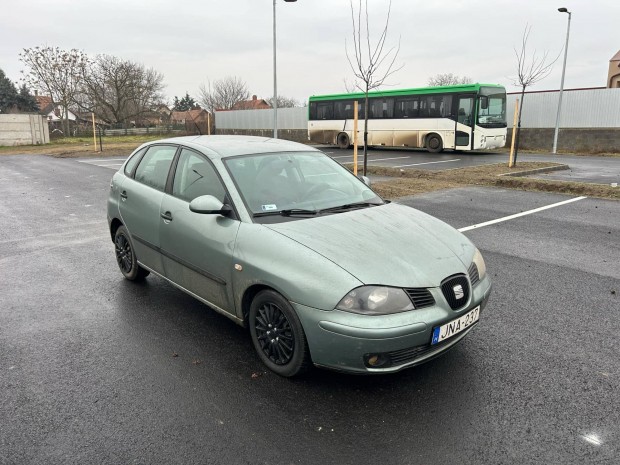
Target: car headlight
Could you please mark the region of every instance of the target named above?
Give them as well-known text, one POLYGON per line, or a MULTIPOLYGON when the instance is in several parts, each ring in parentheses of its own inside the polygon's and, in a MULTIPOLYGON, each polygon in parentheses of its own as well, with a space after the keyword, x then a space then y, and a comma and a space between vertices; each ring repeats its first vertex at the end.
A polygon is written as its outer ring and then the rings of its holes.
POLYGON ((473 258, 473 262, 475 263, 478 270, 479 278, 481 281, 486 275, 486 266, 483 258, 479 250, 477 248, 476 250, 473 258))
POLYGON ((362 286, 351 291, 341 299, 336 308, 340 310, 367 315, 379 315, 395 313, 411 310, 415 308, 408 296, 403 289, 390 287, 378 286, 362 286))

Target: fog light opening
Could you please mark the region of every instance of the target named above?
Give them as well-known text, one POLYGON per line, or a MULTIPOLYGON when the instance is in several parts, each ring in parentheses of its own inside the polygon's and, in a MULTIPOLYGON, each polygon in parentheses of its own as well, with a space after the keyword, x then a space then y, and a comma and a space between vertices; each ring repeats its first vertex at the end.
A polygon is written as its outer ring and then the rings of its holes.
POLYGON ((390 365, 390 359, 383 354, 366 354, 364 357, 364 362, 367 367, 372 368, 380 368, 385 367, 390 365))

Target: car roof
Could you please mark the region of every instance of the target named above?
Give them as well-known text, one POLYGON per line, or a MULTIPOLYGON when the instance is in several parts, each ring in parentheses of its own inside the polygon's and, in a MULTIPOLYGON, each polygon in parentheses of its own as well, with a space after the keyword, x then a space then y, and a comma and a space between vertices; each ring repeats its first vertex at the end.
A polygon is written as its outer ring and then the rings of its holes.
POLYGON ((224 158, 248 154, 277 153, 280 152, 321 152, 313 147, 299 143, 286 140, 252 136, 222 135, 201 136, 192 136, 178 137, 154 141, 144 145, 150 145, 156 143, 167 143, 182 144, 188 147, 197 149, 211 156, 224 158))

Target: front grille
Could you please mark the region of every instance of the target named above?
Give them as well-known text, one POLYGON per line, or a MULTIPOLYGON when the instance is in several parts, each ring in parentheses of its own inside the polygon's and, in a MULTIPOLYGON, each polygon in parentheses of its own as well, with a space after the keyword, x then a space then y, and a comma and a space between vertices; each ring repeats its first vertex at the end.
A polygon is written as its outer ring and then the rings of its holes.
POLYGON ((406 288, 405 291, 413 303, 416 309, 432 306, 436 303, 430 291, 426 288, 406 288))
POLYGON ((447 278, 441 285, 441 287, 443 294, 451 308, 454 310, 460 309, 468 303, 470 290, 467 278, 464 274, 456 275, 447 278))
POLYGON ((479 272, 476 264, 472 262, 471 266, 469 268, 468 273, 470 278, 471 284, 472 288, 473 287, 479 282, 479 272))

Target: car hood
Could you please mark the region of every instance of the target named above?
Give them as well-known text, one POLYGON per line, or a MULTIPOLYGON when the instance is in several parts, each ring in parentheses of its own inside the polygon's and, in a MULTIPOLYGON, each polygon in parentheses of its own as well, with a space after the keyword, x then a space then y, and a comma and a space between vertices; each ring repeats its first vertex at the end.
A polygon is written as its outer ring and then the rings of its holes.
POLYGON ((467 238, 450 226, 431 216, 407 206, 392 203, 385 205, 296 221, 265 225, 269 228, 309 248, 340 266, 365 284, 379 284, 402 287, 437 287, 447 277, 456 273, 467 273, 467 266, 471 262, 475 248, 467 238))

